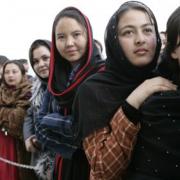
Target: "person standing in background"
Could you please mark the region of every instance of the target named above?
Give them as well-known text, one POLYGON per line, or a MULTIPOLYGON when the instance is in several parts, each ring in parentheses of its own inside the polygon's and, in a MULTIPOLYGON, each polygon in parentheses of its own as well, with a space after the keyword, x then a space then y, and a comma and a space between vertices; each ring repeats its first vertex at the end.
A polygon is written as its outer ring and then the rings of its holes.
POLYGON ((5 63, 6 62, 9 60, 6 56, 0 55, 0 84, 2 79, 2 74, 3 66, 5 63))
POLYGON ((22 63, 25 69, 26 74, 28 78, 32 83, 34 79, 32 75, 28 74, 29 70, 29 64, 27 59, 18 59, 18 61, 22 63))
POLYGON ((39 168, 36 172, 37 173, 39 178, 46 179, 49 175, 52 168, 51 162, 51 158, 52 159, 48 153, 42 151, 40 141, 39 143, 35 134, 35 121, 38 119, 37 114, 42 104, 42 101, 43 95, 47 88, 47 84, 49 75, 49 73, 50 53, 51 43, 50 41, 41 39, 36 39, 31 45, 29 51, 29 60, 32 67, 36 75, 36 77, 34 81, 33 82, 32 90, 31 105, 27 112, 25 119, 23 128, 23 132, 26 149, 29 152, 31 152, 31 165, 35 166, 40 163, 39 168))
POLYGON ((166 32, 165 31, 161 31, 160 34, 161 42, 162 44, 161 49, 161 53, 162 53, 166 45, 167 40, 166 39, 166 32))
POLYGON ((161 31, 159 34, 160 34, 161 42, 162 44, 160 53, 159 58, 157 63, 157 67, 159 65, 164 57, 162 56, 164 56, 163 52, 167 42, 165 41, 167 41, 166 38, 166 32, 165 31, 161 31))
POLYGON ((96 39, 94 39, 94 42, 97 47, 99 51, 99 55, 100 53, 102 60, 103 58, 103 47, 100 41, 96 39))
MULTIPOLYGON (((16 60, 12 60, 5 63, 3 67, 2 82, 0 89, 0 125, 1 129, 0 134, 0 157, 4 158, 11 161, 16 162, 23 164, 29 164, 30 158, 30 154, 26 152, 23 140, 23 135, 22 131, 24 119, 27 109, 31 105, 29 100, 31 96, 31 85, 29 81, 27 81, 27 75, 26 77, 24 66, 16 60)), ((31 177, 32 170, 21 168, 19 168, 5 162, 0 161, 0 179, 5 180, 32 180, 32 175, 31 177)))

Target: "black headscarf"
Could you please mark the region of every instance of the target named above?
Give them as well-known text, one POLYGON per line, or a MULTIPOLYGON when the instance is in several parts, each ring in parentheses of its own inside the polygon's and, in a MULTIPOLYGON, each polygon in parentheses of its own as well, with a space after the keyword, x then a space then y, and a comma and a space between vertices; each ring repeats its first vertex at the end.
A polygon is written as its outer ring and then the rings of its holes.
POLYGON ((36 75, 41 81, 42 83, 46 83, 48 82, 48 78, 43 78, 38 75, 34 69, 33 53, 34 50, 41 46, 42 46, 46 47, 50 52, 51 48, 51 42, 48 40, 40 39, 38 39, 34 41, 31 45, 29 51, 29 59, 31 66, 34 71, 36 75))
POLYGON ((58 101, 61 107, 71 108, 75 93, 77 88, 81 82, 91 74, 97 71, 102 64, 102 60, 98 58, 100 57, 97 47, 94 45, 93 40, 92 32, 90 23, 87 17, 77 9, 73 7, 68 7, 61 11, 56 17, 54 21, 53 27, 52 38, 52 48, 50 62, 50 73, 49 77, 48 86, 49 91, 53 94, 58 101), (78 21, 85 27, 87 34, 88 41, 87 48, 85 54, 80 61, 80 64, 78 69, 75 73, 74 77, 68 87, 67 86, 69 75, 72 69, 70 62, 69 62, 61 56, 61 55, 58 51, 55 44, 55 29, 58 22, 61 17, 69 17, 74 19, 78 21))
POLYGON ((178 7, 169 18, 167 22, 166 29, 166 33, 167 43, 161 56, 161 62, 158 68, 158 70, 162 76, 163 76, 171 80, 172 81, 180 87, 180 70, 179 66, 178 59, 174 59, 171 55, 171 54, 177 47, 177 40, 179 36, 180 38, 180 7, 178 7))
POLYGON ((108 125, 113 115, 122 103, 131 92, 140 84, 146 79, 152 77, 152 71, 155 67, 159 55, 161 44, 157 26, 156 20, 153 14, 149 8, 145 5, 141 3, 133 1, 128 2, 123 4, 114 14, 111 18, 107 26, 105 36, 105 43, 107 56, 106 65, 106 72, 100 72, 89 79, 80 87, 78 95, 76 98, 74 109, 75 119, 74 123, 77 124, 77 138, 84 138, 95 130, 104 127, 108 125), (117 27, 120 16, 122 16, 124 12, 128 11, 130 9, 137 9, 147 13, 151 20, 153 21, 155 28, 157 40, 157 45, 154 57, 151 63, 143 67, 136 67, 129 62, 124 53, 118 41, 117 27))

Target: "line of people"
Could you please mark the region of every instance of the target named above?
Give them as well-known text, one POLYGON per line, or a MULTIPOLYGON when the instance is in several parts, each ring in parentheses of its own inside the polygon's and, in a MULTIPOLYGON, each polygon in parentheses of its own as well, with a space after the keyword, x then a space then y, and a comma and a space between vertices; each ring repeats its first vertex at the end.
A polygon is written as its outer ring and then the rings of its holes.
POLYGON ((74 7, 68 7, 59 12, 54 20, 51 41, 40 39, 33 41, 29 51, 29 57, 30 63, 36 75, 31 88, 31 82, 27 80, 24 67, 17 60, 9 61, 3 66, 2 81, 0 89, 0 123, 2 132, 0 132, 0 156, 21 163, 30 163, 29 159, 22 160, 24 156, 19 152, 26 149, 31 155, 31 165, 38 167, 36 174, 29 170, 25 170, 0 162, 0 179, 13 180, 38 179, 53 180, 164 180, 178 180, 180 176, 180 149, 178 138, 180 134, 180 115, 179 111, 180 97, 179 87, 180 79, 180 6, 173 12, 167 21, 166 34, 166 45, 160 57, 161 41, 155 16, 148 6, 138 1, 127 1, 120 6, 110 19, 105 30, 106 61, 102 59, 102 55, 93 37, 92 28, 88 19, 81 11, 74 7))

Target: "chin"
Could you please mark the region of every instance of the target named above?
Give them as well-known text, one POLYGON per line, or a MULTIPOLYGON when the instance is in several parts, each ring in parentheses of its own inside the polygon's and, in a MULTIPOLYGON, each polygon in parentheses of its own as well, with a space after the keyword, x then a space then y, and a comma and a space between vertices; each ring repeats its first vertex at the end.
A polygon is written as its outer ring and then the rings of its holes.
POLYGON ((49 71, 45 71, 40 73, 39 72, 39 76, 43 77, 44 78, 49 75, 49 71))
POLYGON ((138 63, 138 61, 136 65, 136 66, 141 67, 146 66, 152 62, 153 61, 141 60, 142 61, 138 63))
POLYGON ((77 56, 72 56, 67 58, 69 62, 73 62, 71 63, 76 62, 82 57, 76 55, 77 56))
POLYGON ((69 62, 74 63, 75 63, 80 59, 75 58, 73 59, 69 59, 69 62))
POLYGON ((146 62, 142 63, 143 62, 134 64, 134 66, 141 67, 143 67, 149 64, 151 62, 145 63, 146 62))
POLYGON ((39 76, 42 78, 48 78, 48 74, 44 74, 39 76))

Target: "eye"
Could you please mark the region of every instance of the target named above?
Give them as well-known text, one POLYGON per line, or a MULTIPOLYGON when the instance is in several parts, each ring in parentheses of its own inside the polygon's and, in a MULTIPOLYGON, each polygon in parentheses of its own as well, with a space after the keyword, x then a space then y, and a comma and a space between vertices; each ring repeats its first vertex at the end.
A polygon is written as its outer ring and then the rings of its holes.
POLYGON ((34 64, 38 64, 38 60, 37 59, 33 59, 33 62, 34 64))
POLYGON ((134 31, 133 33, 133 30, 126 30, 122 32, 122 36, 128 36, 126 37, 133 35, 134 31))
POLYGON ((76 32, 73 34, 74 38, 78 38, 81 34, 81 32, 76 32))
POLYGON ((13 70, 13 74, 15 74, 19 72, 17 70, 13 70))
POLYGON ((5 75, 9 74, 9 71, 5 71, 4 74, 7 74, 5 75))
POLYGON ((61 34, 58 34, 57 37, 57 39, 62 40, 66 39, 65 38, 65 35, 61 34))
POLYGON ((42 56, 43 61, 48 61, 50 57, 48 56, 42 56))
POLYGON ((143 30, 147 33, 149 33, 153 32, 152 28, 146 28, 143 30))

